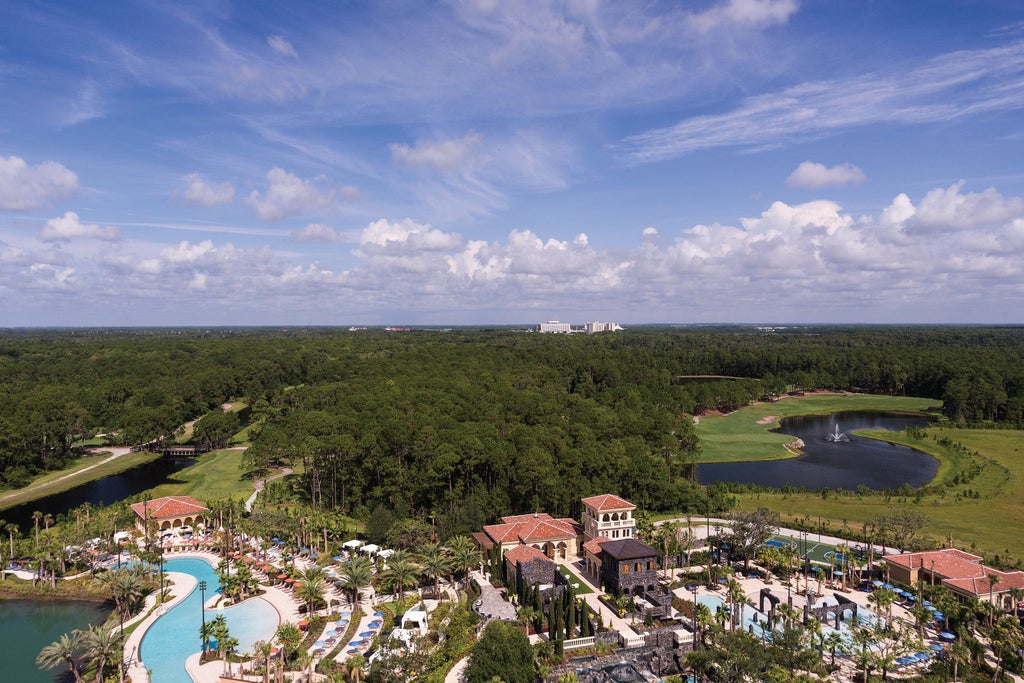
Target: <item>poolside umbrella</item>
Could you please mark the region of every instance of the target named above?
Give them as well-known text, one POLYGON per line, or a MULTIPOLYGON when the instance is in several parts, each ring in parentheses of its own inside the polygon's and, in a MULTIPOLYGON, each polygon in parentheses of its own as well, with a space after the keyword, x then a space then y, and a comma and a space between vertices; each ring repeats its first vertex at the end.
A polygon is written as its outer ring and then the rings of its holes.
POLYGON ((934 651, 941 651, 943 650, 943 646, 941 644, 937 643, 931 643, 929 646, 930 649, 934 651))
POLYGON ((932 616, 937 621, 945 621, 945 617, 943 613, 939 611, 935 611, 932 616))
POLYGON ((884 583, 882 581, 878 580, 874 580, 873 579, 872 584, 877 587, 884 587, 884 583))
POLYGON ((945 640, 954 640, 957 636, 953 633, 948 631, 943 631, 940 633, 940 637, 945 640))

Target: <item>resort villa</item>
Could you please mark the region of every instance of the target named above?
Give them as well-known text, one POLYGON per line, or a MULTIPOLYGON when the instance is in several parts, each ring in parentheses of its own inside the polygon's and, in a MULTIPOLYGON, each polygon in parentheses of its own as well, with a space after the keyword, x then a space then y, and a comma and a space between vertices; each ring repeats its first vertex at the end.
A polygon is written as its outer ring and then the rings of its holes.
POLYGON ((966 598, 972 597, 984 602, 992 602, 1002 609, 1013 609, 1014 601, 1011 591, 1024 589, 1024 571, 1006 572, 984 565, 981 557, 958 549, 947 548, 938 550, 888 556, 884 558, 887 573, 891 581, 913 586, 920 581, 930 585, 945 585, 956 595, 966 598))
POLYGON ((484 526, 483 533, 473 534, 479 547, 485 549, 500 546, 502 554, 520 545, 528 545, 540 551, 549 558, 567 559, 578 555, 580 538, 583 532, 582 527, 574 520, 570 518, 556 519, 545 513, 526 514, 502 517, 502 524, 484 526))
POLYGON ((189 496, 170 496, 136 503, 130 506, 136 516, 136 526, 140 532, 146 533, 147 522, 156 524, 160 531, 177 529, 199 525, 204 525, 211 511, 196 499, 189 496))

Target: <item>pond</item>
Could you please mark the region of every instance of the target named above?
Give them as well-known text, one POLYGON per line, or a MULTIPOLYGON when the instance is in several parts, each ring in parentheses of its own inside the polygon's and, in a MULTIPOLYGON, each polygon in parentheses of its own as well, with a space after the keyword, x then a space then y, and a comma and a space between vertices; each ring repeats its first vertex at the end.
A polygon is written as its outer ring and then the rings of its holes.
POLYGON ((778 488, 786 485, 813 490, 824 488, 855 490, 860 484, 876 490, 898 488, 904 484, 919 487, 931 481, 938 469, 938 461, 928 454, 906 447, 850 435, 852 431, 863 429, 879 429, 896 430, 911 426, 926 426, 929 421, 927 417, 862 411, 845 411, 826 415, 809 415, 783 418, 777 431, 799 438, 804 442, 803 455, 788 460, 700 464, 698 469, 700 482, 706 484, 720 481, 746 483, 778 488), (829 441, 825 439, 838 425, 839 430, 849 436, 849 441, 829 441))
POLYGON ((53 670, 40 670, 34 660, 42 648, 58 639, 62 634, 103 622, 110 611, 100 603, 65 601, 0 600, 0 641, 4 654, 4 668, 0 679, 22 683, 51 683, 56 680, 71 680, 66 666, 61 666, 53 670))
POLYGON ((0 511, 0 518, 18 524, 23 532, 33 527, 32 513, 37 510, 54 515, 65 514, 87 502, 93 505, 108 505, 171 481, 171 475, 188 466, 194 464, 195 460, 162 457, 120 473, 95 480, 68 490, 0 511))

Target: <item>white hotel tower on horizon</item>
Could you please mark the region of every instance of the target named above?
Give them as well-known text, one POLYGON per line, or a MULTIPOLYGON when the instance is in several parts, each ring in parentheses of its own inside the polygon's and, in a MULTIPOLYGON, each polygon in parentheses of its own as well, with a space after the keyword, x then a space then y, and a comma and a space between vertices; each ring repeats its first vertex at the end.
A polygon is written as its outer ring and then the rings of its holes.
POLYGON ((568 334, 584 332, 590 334, 601 332, 610 332, 623 330, 623 328, 616 323, 612 322, 587 322, 583 328, 579 328, 573 329, 570 323, 566 323, 558 321, 548 321, 537 324, 537 332, 546 333, 557 333, 568 334))

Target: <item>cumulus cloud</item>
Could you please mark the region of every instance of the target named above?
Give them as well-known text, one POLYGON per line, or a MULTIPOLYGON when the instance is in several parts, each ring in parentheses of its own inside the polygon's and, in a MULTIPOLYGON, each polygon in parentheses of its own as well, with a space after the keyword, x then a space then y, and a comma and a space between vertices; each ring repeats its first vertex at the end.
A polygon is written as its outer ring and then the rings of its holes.
POLYGON ((270 184, 264 195, 255 190, 251 192, 246 201, 260 218, 266 220, 277 220, 330 206, 337 193, 334 188, 321 188, 326 179, 322 177, 305 180, 278 167, 274 167, 266 174, 270 184))
POLYGON ((988 188, 980 192, 961 193, 965 181, 960 181, 947 188, 939 188, 929 191, 916 208, 912 220, 908 221, 908 230, 929 233, 946 230, 961 230, 1004 223, 1024 213, 1024 200, 1018 197, 1006 199, 994 188, 988 188))
POLYGON ((321 241, 339 243, 352 241, 350 237, 328 225, 317 223, 310 223, 301 229, 292 232, 290 236, 294 241, 304 242, 321 241))
POLYGON ((59 163, 52 161, 48 161, 29 166, 23 159, 15 156, 5 157, 0 156, 0 210, 27 211, 36 209, 76 193, 80 189, 77 175, 59 163))
POLYGON ((97 239, 104 241, 114 241, 120 239, 120 231, 115 227, 82 223, 78 214, 72 211, 68 211, 61 217, 50 219, 40 230, 40 238, 46 241, 67 241, 79 238, 97 239))
POLYGON ((713 6, 702 12, 690 15, 689 20, 692 27, 701 32, 706 32, 720 27, 741 26, 764 27, 787 22, 790 16, 798 10, 800 4, 795 0, 727 0, 713 6))
POLYGON ((272 35, 267 38, 268 44, 274 52, 280 55, 296 59, 300 58, 293 45, 288 40, 281 36, 277 35, 272 35))
POLYGON ((235 187, 229 182, 217 184, 208 183, 199 173, 194 172, 185 177, 185 188, 181 195, 187 202, 206 207, 229 203, 233 200, 235 193, 235 187))
POLYGON ((459 247, 463 241, 460 235, 446 232, 433 228, 429 225, 418 223, 410 219, 405 219, 395 222, 380 219, 369 224, 362 232, 360 238, 360 248, 365 252, 388 252, 392 253, 452 250, 459 247))
POLYGON ((390 145, 391 155, 395 161, 409 166, 432 167, 446 172, 462 168, 476 159, 483 141, 482 135, 471 131, 461 138, 437 141, 423 140, 419 141, 413 146, 395 143, 390 145))
POLYGON ((866 177, 861 169, 847 162, 831 167, 827 167, 823 164, 809 161, 805 161, 800 164, 790 175, 787 179, 787 185, 796 188, 808 188, 812 189, 828 187, 835 187, 861 183, 866 177))

